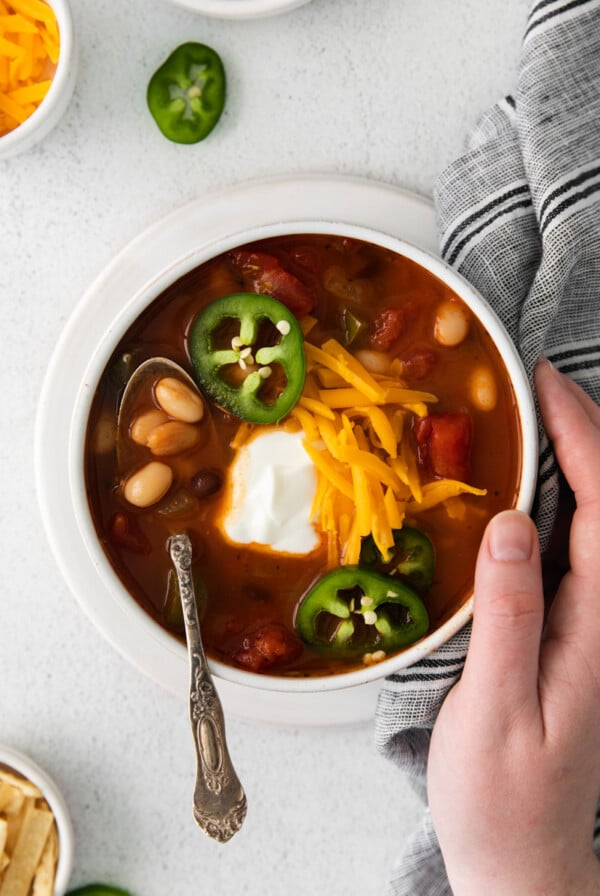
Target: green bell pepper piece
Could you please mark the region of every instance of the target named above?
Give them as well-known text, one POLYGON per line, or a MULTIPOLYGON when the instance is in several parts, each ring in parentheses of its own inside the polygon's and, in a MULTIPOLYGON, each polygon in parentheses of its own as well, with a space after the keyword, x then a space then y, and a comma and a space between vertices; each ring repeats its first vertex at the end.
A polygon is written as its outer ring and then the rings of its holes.
POLYGON ((267 424, 278 422, 291 410, 300 397, 304 384, 306 370, 302 329, 293 313, 277 300, 269 296, 251 293, 238 293, 215 300, 199 313, 191 326, 188 348, 197 379, 203 390, 219 405, 240 418, 252 423, 267 424), (273 373, 271 364, 281 366, 285 375, 285 384, 281 392, 269 404, 260 396, 266 381, 273 373), (215 342, 222 326, 233 322, 236 328, 239 320, 239 332, 230 341, 231 347, 216 347, 215 342), (278 332, 273 345, 256 345, 261 326, 266 321, 278 332), (225 379, 222 374, 228 368, 236 369, 241 367, 242 381, 235 385, 225 379))
POLYGON ((344 335, 344 343, 349 346, 366 330, 367 326, 366 322, 352 311, 346 308, 342 313, 342 324, 344 335))
POLYGON ((221 116, 225 104, 226 86, 225 72, 220 56, 211 48, 201 43, 189 42, 176 48, 150 79, 147 90, 147 105, 163 135, 175 143, 192 144, 204 139, 212 130, 221 116))
POLYGON ((432 584, 435 567, 435 551, 432 543, 428 537, 419 530, 407 526, 400 529, 393 530, 394 546, 391 551, 391 557, 385 561, 370 535, 362 541, 360 557, 360 563, 369 567, 373 567, 380 572, 392 576, 397 576, 408 581, 410 585, 422 592, 427 590, 432 584))
POLYGON ((416 641, 426 633, 430 623, 426 607, 414 591, 398 580, 359 566, 346 566, 334 569, 318 581, 302 600, 297 611, 296 626, 299 634, 304 642, 337 658, 346 658, 373 650, 382 650, 390 654, 416 641))

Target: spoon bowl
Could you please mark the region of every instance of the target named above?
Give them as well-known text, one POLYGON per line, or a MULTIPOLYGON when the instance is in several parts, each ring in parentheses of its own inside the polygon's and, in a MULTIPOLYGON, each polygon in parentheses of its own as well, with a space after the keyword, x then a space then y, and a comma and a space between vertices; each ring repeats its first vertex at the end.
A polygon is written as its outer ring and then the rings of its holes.
POLYGON ((130 427, 134 408, 139 399, 140 391, 148 386, 149 380, 154 384, 164 378, 175 378, 191 389, 195 394, 200 395, 197 385, 190 375, 177 363, 169 359, 156 356, 143 361, 133 372, 128 379, 120 402, 117 420, 116 445, 118 464, 120 470, 127 469, 133 448, 130 436, 130 427))

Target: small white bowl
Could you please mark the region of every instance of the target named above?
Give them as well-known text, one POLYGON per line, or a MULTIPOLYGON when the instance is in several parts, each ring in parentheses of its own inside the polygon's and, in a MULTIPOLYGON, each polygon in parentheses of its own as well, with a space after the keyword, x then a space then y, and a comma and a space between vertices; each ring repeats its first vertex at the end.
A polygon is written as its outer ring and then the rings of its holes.
MULTIPOLYGON (((270 237, 294 234, 328 234, 366 241, 411 259, 444 283, 463 300, 486 329, 501 354, 514 391, 521 431, 521 472, 515 507, 528 513, 531 507, 537 475, 537 426, 531 391, 517 350, 497 316, 473 286, 440 259, 427 252, 391 235, 364 227, 317 220, 303 220, 268 225, 226 235, 201 246, 165 269, 131 296, 104 332, 97 337, 96 349, 89 361, 74 408, 69 437, 69 458, 71 497, 79 529, 94 566, 108 593, 127 608, 128 617, 151 643, 157 640, 174 647, 174 638, 163 629, 134 601, 117 575, 103 550, 90 514, 84 471, 84 453, 88 418, 96 386, 121 337, 147 306, 165 289, 189 271, 212 258, 235 247, 270 237)), ((462 628, 472 615, 472 595, 461 604, 449 619, 413 645, 379 663, 345 672, 303 678, 258 674, 214 661, 210 664, 219 678, 243 687, 293 693, 335 690, 374 681, 415 663, 439 647, 462 628)), ((185 655, 185 645, 177 644, 175 648, 185 655)))
POLYGON ((29 149, 48 135, 64 114, 72 96, 76 79, 77 61, 74 30, 71 12, 67 0, 45 0, 55 13, 60 35, 60 52, 57 65, 49 91, 36 110, 20 125, 0 138, 0 159, 8 158, 29 149))
POLYGON ((306 4, 311 0, 171 0, 177 5, 182 6, 205 15, 218 18, 245 19, 264 17, 282 13, 306 4))
POLYGON ((74 833, 68 809, 61 793, 52 778, 28 756, 10 747, 0 744, 0 764, 4 765, 29 780, 39 788, 53 813, 57 827, 59 844, 59 852, 54 885, 54 896, 63 896, 67 890, 73 867, 74 853, 74 833))

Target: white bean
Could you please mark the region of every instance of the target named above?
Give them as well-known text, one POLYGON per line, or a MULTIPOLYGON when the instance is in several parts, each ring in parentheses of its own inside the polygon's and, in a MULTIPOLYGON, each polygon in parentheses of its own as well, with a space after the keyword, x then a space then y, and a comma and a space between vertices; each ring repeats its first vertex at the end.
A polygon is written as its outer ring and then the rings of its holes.
POLYGON ((114 449, 116 440, 116 424, 114 414, 103 413, 98 420, 93 432, 93 442, 95 452, 99 454, 106 454, 110 452, 114 449))
POLYGON ((478 410, 489 411, 495 408, 497 401, 497 385, 493 374, 490 368, 485 366, 478 366, 473 372, 470 377, 469 384, 470 397, 473 404, 478 410))
POLYGON ((387 355, 381 352, 364 349, 356 352, 355 356, 370 373, 384 374, 388 372, 390 367, 390 360, 387 355))
POLYGON ((173 456, 184 452, 199 444, 202 434, 202 428, 195 425, 177 420, 169 420, 155 427, 149 434, 146 444, 154 456, 173 456))
POLYGON ((175 377, 164 377, 155 385, 155 396, 158 404, 170 417, 184 422, 193 423, 199 422, 204 414, 204 404, 200 394, 175 377))
POLYGON ((126 500, 135 506, 142 508, 151 506, 160 500, 168 491, 173 481, 173 474, 171 468, 166 464, 156 461, 151 461, 131 475, 125 482, 123 493, 126 500))
POLYGON ((146 446, 148 437, 155 428, 169 419, 167 415, 164 411, 154 408, 139 415, 132 423, 130 429, 130 435, 132 440, 137 444, 146 446))
POLYGON ((438 306, 434 328, 434 335, 437 342, 441 345, 451 347, 459 345, 467 336, 469 329, 469 318, 466 309, 455 300, 446 300, 438 306))

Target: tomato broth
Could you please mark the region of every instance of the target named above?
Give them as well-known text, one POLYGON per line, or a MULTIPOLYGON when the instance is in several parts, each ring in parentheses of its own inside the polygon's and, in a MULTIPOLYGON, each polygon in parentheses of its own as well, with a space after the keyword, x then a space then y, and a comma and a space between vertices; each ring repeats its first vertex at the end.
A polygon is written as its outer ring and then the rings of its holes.
MULTIPOLYGON (((429 632, 447 620, 471 592, 476 555, 485 525, 495 513, 515 505, 521 470, 521 438, 514 394, 503 362, 488 333, 459 298, 441 281, 407 257, 359 240, 319 235, 295 235, 268 239, 216 257, 179 279, 152 302, 123 336, 101 378, 91 408, 86 438, 85 467, 89 504, 98 535, 108 559, 127 590, 146 612, 177 638, 185 639, 179 599, 167 545, 171 534, 188 531, 193 544, 193 565, 205 647, 209 656, 228 664, 267 674, 310 676, 344 671, 374 660, 368 651, 343 658, 301 641, 295 626, 300 600, 323 575, 343 561, 343 556, 332 558, 331 538, 313 518, 319 546, 307 554, 276 553, 264 546, 233 543, 222 531, 223 490, 237 449, 262 425, 245 423, 207 398, 195 445, 168 459, 174 478, 165 495, 148 507, 136 507, 126 499, 115 444, 117 411, 124 386, 135 367, 156 355, 173 359, 193 375, 189 344, 190 331, 198 313, 219 297, 241 292, 273 295, 299 317, 307 343, 319 348, 333 339, 376 377, 383 375, 409 389, 437 398, 425 408, 413 402, 402 408, 402 434, 421 485, 446 480, 461 480, 486 493, 458 493, 422 511, 409 497, 403 523, 426 533, 436 552, 432 585, 421 596, 429 614, 429 632)), ((133 445, 128 469, 136 469, 153 458, 147 445, 133 445)), ((302 429, 293 412, 277 425, 291 431, 302 429)), ((153 406, 150 393, 139 398, 139 413, 153 406)), ((372 454, 382 454, 376 438, 372 454)))

